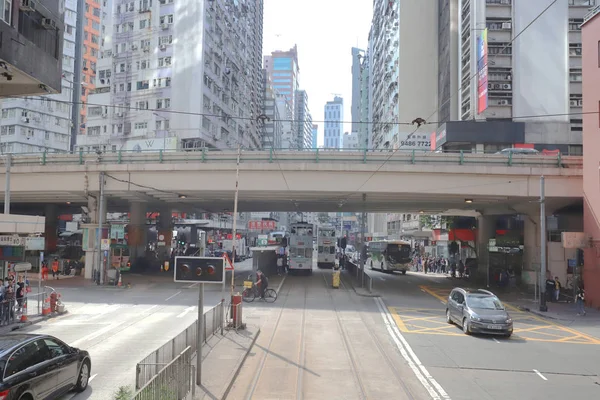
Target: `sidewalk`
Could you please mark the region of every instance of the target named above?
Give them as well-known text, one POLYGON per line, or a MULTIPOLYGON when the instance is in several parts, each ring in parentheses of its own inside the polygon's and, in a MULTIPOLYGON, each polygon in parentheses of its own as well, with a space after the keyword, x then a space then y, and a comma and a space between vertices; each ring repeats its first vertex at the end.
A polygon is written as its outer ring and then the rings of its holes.
MULTIPOLYGON (((211 337, 203 347, 202 354, 203 359, 202 366, 202 385, 196 387, 195 400, 206 399, 222 399, 226 397, 238 374, 247 356, 250 352, 260 332, 260 328, 248 324, 245 330, 226 330, 222 336, 218 334, 211 337)), ((192 364, 196 365, 196 356, 192 360, 192 364)))

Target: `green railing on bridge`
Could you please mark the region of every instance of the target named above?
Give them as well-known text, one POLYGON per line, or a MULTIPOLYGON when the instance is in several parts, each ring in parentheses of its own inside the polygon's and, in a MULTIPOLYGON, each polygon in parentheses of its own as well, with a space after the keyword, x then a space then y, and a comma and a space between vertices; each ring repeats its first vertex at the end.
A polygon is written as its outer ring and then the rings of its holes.
MULTIPOLYGON (((582 168, 582 156, 566 156, 495 154, 459 152, 447 152, 441 153, 419 150, 383 150, 371 151, 352 149, 311 149, 307 150, 268 149, 264 150, 242 150, 240 154, 240 163, 311 163, 414 164, 438 164, 508 166, 546 167, 567 168, 582 168)), ((156 151, 143 151, 87 152, 81 151, 76 154, 47 152, 31 154, 12 154, 12 165, 46 165, 50 166, 63 165, 109 164, 160 163, 218 163, 237 162, 238 152, 234 150, 221 150, 204 148, 200 150, 156 151)))

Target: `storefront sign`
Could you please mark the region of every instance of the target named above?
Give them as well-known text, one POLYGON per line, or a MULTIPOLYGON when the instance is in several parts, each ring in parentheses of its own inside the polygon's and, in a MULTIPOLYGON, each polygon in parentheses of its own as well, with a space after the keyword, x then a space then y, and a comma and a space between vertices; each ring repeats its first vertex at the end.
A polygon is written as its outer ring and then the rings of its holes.
POLYGON ((0 246, 24 246, 25 244, 25 239, 24 237, 20 237, 16 235, 0 235, 0 246))
POLYGON ((253 221, 248 221, 248 229, 251 230, 274 230, 276 227, 276 221, 263 220, 255 221, 257 220, 253 221))
POLYGON ((583 248, 587 248, 588 244, 586 241, 584 232, 561 232, 561 236, 563 248, 574 249, 583 248))
POLYGON ((26 250, 33 251, 43 251, 45 248, 45 238, 43 237, 27 237, 25 243, 26 250))

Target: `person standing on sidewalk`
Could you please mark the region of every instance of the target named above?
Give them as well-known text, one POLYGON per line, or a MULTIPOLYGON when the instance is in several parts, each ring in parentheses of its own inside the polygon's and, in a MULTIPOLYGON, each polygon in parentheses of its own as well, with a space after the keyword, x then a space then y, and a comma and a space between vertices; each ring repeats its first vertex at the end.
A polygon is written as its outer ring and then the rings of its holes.
POLYGON ((58 258, 54 258, 53 262, 52 263, 52 268, 53 278, 55 279, 59 279, 59 263, 58 258))
POLYGON ((579 316, 583 315, 584 316, 586 315, 585 306, 585 292, 583 286, 579 286, 578 290, 577 291, 576 299, 577 315, 579 316))
POLYGON ((555 287, 554 292, 554 299, 557 303, 559 300, 560 296, 561 284, 557 275, 556 277, 555 275, 554 282, 555 287))

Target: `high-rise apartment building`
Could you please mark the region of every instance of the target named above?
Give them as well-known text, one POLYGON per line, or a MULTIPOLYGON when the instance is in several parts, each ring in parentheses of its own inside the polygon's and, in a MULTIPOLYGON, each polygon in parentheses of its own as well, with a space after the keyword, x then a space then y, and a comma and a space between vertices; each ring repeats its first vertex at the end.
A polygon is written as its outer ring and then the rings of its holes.
POLYGON ((347 150, 355 151, 358 147, 359 146, 358 139, 358 134, 355 132, 345 132, 342 139, 342 149, 347 150))
POLYGON ((342 143, 344 112, 343 107, 343 97, 335 96, 333 101, 328 101, 324 108, 324 148, 333 149, 340 149, 342 143))
POLYGON ((312 126, 312 148, 314 149, 318 148, 318 125, 314 124, 312 126))
POLYGON ((289 103, 292 110, 295 110, 295 94, 299 87, 299 70, 297 45, 287 51, 274 51, 269 55, 264 56, 264 67, 268 72, 275 89, 286 98, 289 103))
POLYGON ((61 89, 62 42, 64 29, 63 20, 64 9, 62 0, 27 1, 1 0, 0 5, 0 96, 38 95, 58 93, 61 89))
POLYGON ((281 143, 280 149, 293 149, 297 148, 291 144, 296 143, 296 139, 294 119, 294 113, 285 95, 281 94, 275 89, 275 102, 282 126, 281 143))
POLYGON ((81 69, 82 67, 81 82, 85 84, 81 89, 81 103, 79 107, 80 112, 79 129, 79 134, 85 134, 88 110, 87 103, 89 99, 89 94, 94 92, 95 87, 97 68, 97 63, 103 34, 102 29, 102 6, 106 9, 109 3, 117 0, 85 0, 84 10, 79 11, 84 14, 83 25, 83 46, 81 50, 82 58, 81 69))
POLYGON ((309 110, 308 103, 308 96, 305 90, 297 90, 295 96, 295 111, 296 137, 297 149, 299 150, 312 148, 312 117, 309 110))
MULTIPOLYGON (((8 12, 8 17, 19 17, 19 39, 14 35, 15 43, 28 43, 23 52, 27 57, 26 71, 36 70, 39 62, 47 69, 38 75, 38 79, 49 79, 45 81, 30 82, 18 70, 19 66, 5 64, 0 83, 0 94, 21 94, 35 94, 56 92, 50 87, 62 87, 59 94, 43 96, 6 98, 1 101, 1 111, 0 126, 1 136, 0 153, 67 152, 70 148, 72 99, 73 86, 78 84, 71 80, 74 73, 76 44, 75 31, 77 16, 77 0, 67 0, 64 4, 64 10, 52 2, 3 2, 4 11, 8 12), (35 47, 32 42, 44 44, 44 48, 35 47), (10 4, 20 5, 11 10, 10 4), (41 37, 29 36, 34 32, 41 37), (59 15, 64 20, 56 20, 59 15)), ((11 43, 4 46, 4 37, 14 20, 6 19, 7 15, 0 12, 0 18, 9 25, 0 22, 0 59, 20 61, 21 46, 16 54, 3 54, 3 49, 16 50, 11 43)))
POLYGON ((374 5, 372 25, 369 35, 369 69, 372 88, 372 148, 401 148, 409 150, 417 148, 429 138, 432 129, 424 126, 415 131, 415 127, 398 124, 398 122, 410 122, 417 118, 427 119, 437 122, 437 86, 438 68, 437 63, 430 61, 437 59, 438 38, 436 29, 430 29, 438 23, 437 2, 416 0, 374 0, 374 5), (410 134, 412 140, 407 140, 410 134))
POLYGON ((351 68, 352 86, 351 109, 351 118, 352 122, 351 129, 351 133, 359 132, 361 125, 359 122, 361 121, 361 93, 362 61, 365 56, 365 51, 357 48, 352 48, 351 51, 352 59, 351 68))
POLYGON ((372 138, 371 107, 371 93, 369 61, 369 54, 368 51, 358 55, 360 66, 360 92, 359 107, 358 122, 358 144, 359 148, 364 149, 372 148, 372 138))
POLYGON ((271 148, 276 149, 280 149, 283 135, 283 125, 277 104, 277 92, 270 81, 267 71, 263 69, 263 87, 264 91, 263 104, 263 114, 268 118, 262 121, 263 126, 262 137, 262 148, 267 149, 271 148))
POLYGON ((531 1, 499 0, 441 0, 440 5, 439 30, 440 36, 439 59, 439 97, 440 121, 483 119, 487 120, 516 118, 520 121, 547 122, 570 124, 570 131, 562 132, 562 140, 581 144, 582 118, 576 114, 581 113, 582 104, 581 41, 581 26, 584 17, 590 7, 596 4, 596 0, 574 0, 553 2, 549 0, 531 1), (483 48, 487 48, 487 66, 483 60, 483 48), (479 79, 480 72, 486 79, 479 79))
POLYGON ((106 29, 106 36, 101 40, 103 60, 96 81, 98 86, 90 96, 90 109, 85 134, 78 137, 78 147, 88 150, 99 148, 117 150, 199 149, 206 147, 222 149, 240 146, 247 148, 260 148, 262 127, 253 120, 263 112, 262 101, 263 96, 261 67, 263 0, 232 1, 160 0, 142 0, 138 1, 114 0, 105 13, 112 13, 112 29, 106 29))

